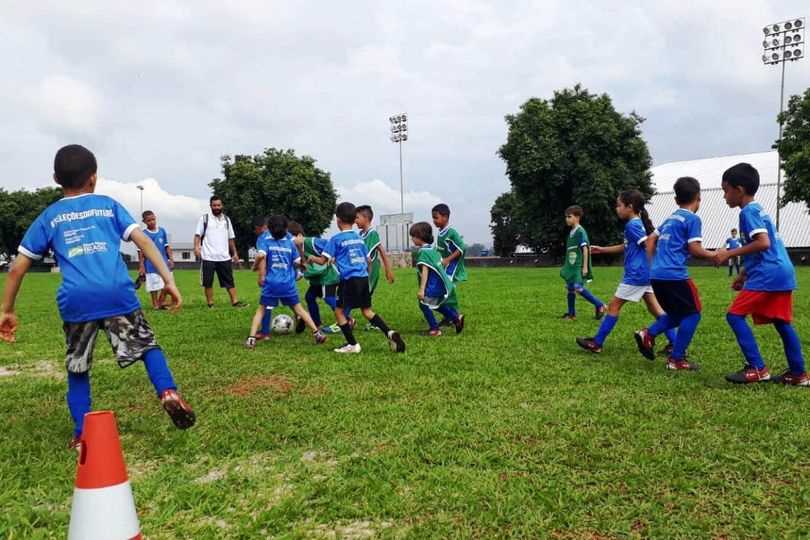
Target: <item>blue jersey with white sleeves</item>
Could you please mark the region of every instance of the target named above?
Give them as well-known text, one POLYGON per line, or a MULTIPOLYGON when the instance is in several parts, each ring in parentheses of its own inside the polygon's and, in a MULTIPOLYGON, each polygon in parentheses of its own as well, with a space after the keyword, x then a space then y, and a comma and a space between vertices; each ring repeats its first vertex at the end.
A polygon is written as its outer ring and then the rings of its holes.
POLYGON ((742 209, 739 216, 740 224, 740 231, 745 244, 750 243, 757 234, 767 234, 771 245, 767 250, 745 255, 743 259, 746 277, 744 289, 754 291, 790 291, 796 288, 795 270, 782 240, 778 234, 770 217, 763 209, 759 203, 751 202, 742 209))
POLYGON ((694 213, 684 208, 680 208, 666 219, 654 233, 658 238, 656 250, 650 274, 651 279, 676 281, 689 279, 687 263, 689 257, 688 245, 693 242, 702 242, 702 224, 700 218, 694 213))
POLYGON ((110 197, 89 193, 71 197, 66 197, 52 204, 41 213, 28 229, 19 247, 19 253, 33 260, 40 260, 52 250, 62 275, 62 283, 57 292, 57 303, 61 317, 66 322, 76 323, 97 320, 131 313, 141 308, 135 293, 134 286, 119 250, 121 240, 128 241, 133 230, 139 227, 122 206, 110 197))
POLYGON ((297 295, 296 280, 296 264, 300 262, 300 257, 297 249, 291 240, 287 237, 277 240, 271 236, 263 238, 260 249, 257 245, 258 252, 266 258, 266 272, 264 284, 262 288, 262 295, 281 298, 297 295))
POLYGON ((367 249, 363 240, 354 230, 345 230, 333 236, 329 241, 322 253, 330 260, 334 260, 340 274, 341 280, 347 280, 353 278, 357 278, 368 277, 368 262, 369 258, 367 249))
POLYGON ((726 239, 725 246, 728 251, 729 250, 738 248, 742 245, 739 237, 730 237, 726 239))
POLYGON ((644 286, 650 284, 650 270, 646 252, 646 245, 647 235, 642 220, 637 217, 629 220, 626 224, 624 230, 624 274, 622 279, 622 283, 635 286, 644 286))
MULTIPOLYGON (((143 229, 144 234, 153 241, 158 251, 164 259, 164 263, 168 263, 168 259, 166 251, 166 247, 168 246, 168 236, 165 230, 160 226, 157 231, 152 231, 147 228, 143 229)), ((144 266, 146 273, 157 273, 157 270, 149 259, 145 259, 144 266)))

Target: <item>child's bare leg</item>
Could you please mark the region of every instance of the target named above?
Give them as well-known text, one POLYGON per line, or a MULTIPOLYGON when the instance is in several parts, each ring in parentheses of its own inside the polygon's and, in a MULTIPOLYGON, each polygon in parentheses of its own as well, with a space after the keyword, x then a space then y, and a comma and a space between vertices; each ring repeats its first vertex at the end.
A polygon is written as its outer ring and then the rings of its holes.
POLYGON ((165 289, 161 289, 159 292, 157 301, 158 305, 158 306, 163 307, 164 305, 165 299, 167 294, 165 289))
POLYGON ((649 312, 653 317, 657 318, 664 314, 664 312, 657 299, 653 293, 646 293, 643 297, 644 301, 649 312))
POLYGON ((312 319, 310 315, 307 310, 299 303, 292 307, 294 312, 301 320, 303 320, 307 327, 311 329, 313 332, 317 332, 319 329, 312 319))
POLYGON ((345 315, 344 311, 342 307, 336 307, 334 312, 335 314, 336 321, 339 326, 341 326, 345 325, 348 321, 345 315))
POLYGON ((266 306, 260 304, 255 313, 252 320, 250 331, 250 336, 255 336, 261 324, 264 313, 266 309, 266 306))
POLYGON ((156 291, 152 291, 151 293, 150 291, 151 300, 153 307, 153 308, 157 308, 161 305, 158 302, 158 292, 156 291))
POLYGON ((618 297, 614 296, 609 303, 608 308, 608 314, 614 317, 618 317, 621 310, 626 301, 618 297))

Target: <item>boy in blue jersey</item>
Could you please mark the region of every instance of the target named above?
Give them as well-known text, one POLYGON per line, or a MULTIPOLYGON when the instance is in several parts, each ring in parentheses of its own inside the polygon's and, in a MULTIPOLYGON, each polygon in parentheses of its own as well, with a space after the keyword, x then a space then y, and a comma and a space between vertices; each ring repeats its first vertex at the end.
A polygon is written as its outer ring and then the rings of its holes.
POLYGON ((392 350, 396 352, 405 352, 405 344, 398 332, 391 329, 380 316, 372 310, 368 276, 370 267, 369 255, 364 242, 352 228, 356 217, 356 208, 352 203, 344 202, 336 207, 336 222, 340 232, 331 238, 320 256, 308 256, 308 262, 322 265, 335 261, 341 280, 338 287, 337 306, 335 312, 338 323, 347 343, 334 351, 338 353, 361 353, 361 348, 354 337, 352 327, 345 313, 359 307, 364 317, 375 327, 382 331, 389 341, 392 350))
MULTIPOLYGON (((321 298, 330 308, 334 313, 337 303, 337 291, 340 277, 334 264, 325 265, 307 264, 303 274, 309 285, 305 294, 305 298, 307 309, 314 323, 320 328, 322 321, 317 299, 321 298)), ((293 241, 302 254, 304 261, 310 256, 320 256, 328 243, 328 241, 318 237, 305 237, 303 228, 299 223, 291 222, 287 229, 293 236, 293 241)), ((339 327, 335 324, 321 327, 321 331, 327 334, 340 333, 339 327)))
POLYGON ((143 360, 149 377, 164 408, 178 428, 185 429, 194 425, 195 416, 190 407, 180 396, 165 357, 142 311, 119 250, 120 240, 133 241, 155 267, 164 282, 167 293, 175 299, 175 311, 183 304, 172 276, 153 242, 148 239, 123 207, 111 198, 94 194, 97 178, 97 164, 94 155, 81 145, 69 145, 58 150, 54 162, 54 181, 62 186, 64 197, 44 210, 30 226, 19 247, 19 254, 8 276, 0 309, 0 339, 13 343, 18 325, 14 304, 23 279, 33 263, 52 250, 64 278, 56 296, 66 340, 67 404, 74 422, 74 432, 69 448, 79 448, 85 414, 91 410, 90 371, 98 330, 104 330, 121 368, 143 360))
POLYGON ((265 237, 258 247, 257 255, 259 274, 259 282, 262 287, 259 305, 253 318, 249 336, 245 343, 246 348, 254 350, 257 342, 257 332, 267 311, 275 307, 280 303, 291 308, 296 315, 312 330, 315 344, 323 344, 327 338, 314 323, 308 313, 301 305, 296 285, 297 267, 301 265, 301 258, 298 250, 290 238, 287 229, 288 221, 286 217, 281 215, 275 215, 268 218, 268 231, 271 236, 265 237))
POLYGON ((697 370, 699 365, 686 360, 686 353, 701 318, 701 303, 695 283, 689 278, 687 263, 690 256, 713 260, 714 254, 702 248, 702 226, 700 218, 696 214, 701 202, 699 181, 690 177, 681 177, 674 184, 675 200, 680 208, 664 221, 662 225, 649 237, 647 246, 648 254, 654 254, 650 273, 651 283, 656 297, 665 312, 653 325, 634 334, 640 353, 652 361, 655 357, 654 342, 656 336, 677 327, 677 334, 672 352, 667 361, 666 368, 673 370, 697 370))
MULTIPOLYGON (((266 251, 263 246, 270 237, 267 225, 267 217, 263 216, 254 218, 254 232, 256 236, 256 240, 255 244, 256 254, 253 265, 252 270, 258 272, 261 258, 266 251)), ((255 335, 256 343, 270 338, 270 327, 272 319, 272 308, 267 308, 264 312, 259 331, 255 335)), ((258 279, 258 285, 261 292, 263 284, 261 276, 258 279)))
MULTIPOLYGON (((144 256, 143 252, 139 251, 139 275, 145 275, 146 289, 150 295, 153 308, 157 310, 169 308, 164 302, 166 294, 164 281, 157 272, 155 266, 144 256)), ((171 272, 174 266, 171 247, 168 240, 168 235, 164 228, 157 226, 157 219, 154 212, 147 210, 142 215, 143 222, 146 226, 143 232, 155 245, 162 256, 165 263, 171 272)))
POLYGON ((744 270, 734 281, 733 288, 740 291, 728 310, 727 320, 735 335, 746 362, 742 370, 726 375, 726 380, 733 383, 746 384, 772 380, 760 352, 754 335, 745 318, 751 314, 754 324, 773 324, 780 336, 788 363, 788 369, 774 380, 786 384, 800 386, 810 386, 810 377, 806 374, 800 339, 791 323, 793 317, 792 292, 796 287, 795 269, 770 217, 754 199, 760 183, 758 171, 748 163, 740 163, 728 169, 722 177, 722 186, 727 204, 732 208, 741 208, 739 219, 744 246, 729 250, 720 250, 715 257, 715 261, 719 266, 734 257, 742 256, 744 260, 744 270))
MULTIPOLYGON (((730 237, 725 240, 725 249, 728 251, 740 248, 742 245, 738 236, 738 232, 736 228, 732 228, 730 237)), ((733 274, 733 269, 736 269, 736 274, 740 275, 740 261, 741 257, 737 256, 728 258, 728 274, 730 278, 733 274)))
MULTIPOLYGON (((624 254, 624 275, 609 305, 607 314, 603 320, 596 335, 592 338, 580 337, 575 339, 579 346, 593 353, 601 353, 605 341, 617 322, 621 309, 626 302, 638 302, 643 299, 650 313, 657 319, 665 314, 657 301, 650 283, 649 263, 646 252, 646 242, 649 234, 653 232, 654 228, 645 208, 645 197, 639 190, 628 190, 620 193, 616 201, 616 212, 619 218, 626 222, 624 229, 624 243, 609 247, 591 246, 591 253, 596 254, 624 254)), ((671 329, 666 332, 670 344, 665 350, 668 354, 675 339, 675 330, 671 329)))

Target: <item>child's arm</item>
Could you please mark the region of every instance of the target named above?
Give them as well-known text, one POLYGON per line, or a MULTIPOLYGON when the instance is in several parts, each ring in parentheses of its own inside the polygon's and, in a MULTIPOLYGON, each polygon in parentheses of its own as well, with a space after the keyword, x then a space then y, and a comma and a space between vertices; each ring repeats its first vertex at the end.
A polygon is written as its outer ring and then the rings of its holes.
POLYGON ((264 284, 266 276, 266 271, 267 267, 266 262, 267 258, 263 256, 256 258, 255 263, 256 269, 258 273, 258 284, 261 288, 264 284))
POLYGON ((168 269, 161 255, 152 241, 139 229, 134 229, 129 237, 136 245, 144 255, 153 265, 165 283, 165 290, 170 296, 174 298, 174 305, 171 309, 173 312, 179 310, 182 304, 182 296, 177 288, 172 275, 168 269))
POLYGON ((593 255, 604 254, 619 254, 624 252, 624 244, 618 244, 616 245, 608 246, 604 247, 595 245, 591 246, 591 252, 593 255))
POLYGON ((385 272, 386 278, 389 284, 394 284, 394 277, 391 266, 390 260, 386 251, 380 242, 380 244, 378 247, 378 253, 382 261, 385 272))
POLYGON ((0 307, 0 340, 13 343, 16 339, 15 335, 18 326, 18 322, 15 311, 15 303, 23 278, 32 265, 33 261, 25 255, 19 254, 16 258, 8 274, 2 300, 2 307, 0 307))
POLYGON ((167 264, 170 271, 174 268, 173 254, 170 245, 166 245, 165 247, 165 251, 167 258, 167 264))
POLYGON ((310 263, 315 264, 324 265, 328 263, 330 259, 323 255, 319 255, 319 256, 312 255, 307 258, 307 262, 310 263))
POLYGON ((768 234, 764 232, 762 232, 755 235, 749 243, 741 247, 729 250, 718 250, 714 255, 716 265, 724 265, 730 258, 747 255, 759 252, 764 251, 770 248, 770 242, 768 234))
POLYGON ((709 259, 710 260, 715 260, 716 254, 715 252, 706 250, 702 245, 702 242, 696 240, 688 243, 688 250, 690 255, 697 258, 709 259))
POLYGON ((581 246, 582 253, 583 257, 582 262, 582 275, 585 276, 589 273, 589 266, 588 266, 590 250, 590 246, 587 244, 581 246))
POLYGON ((461 257, 462 253, 461 251, 457 249, 457 250, 453 252, 447 257, 442 259, 442 264, 444 267, 448 267, 453 261, 461 257))
POLYGON ((139 249, 138 252, 138 257, 139 265, 138 272, 141 276, 145 275, 145 259, 143 254, 139 249))
POLYGON ((417 296, 419 300, 424 300, 425 296, 425 292, 428 280, 429 274, 429 268, 425 265, 423 265, 420 274, 420 287, 417 296))
POLYGON ((646 243, 646 251, 648 260, 652 262, 653 256, 654 257, 659 237, 657 233, 651 233, 648 237, 646 243))

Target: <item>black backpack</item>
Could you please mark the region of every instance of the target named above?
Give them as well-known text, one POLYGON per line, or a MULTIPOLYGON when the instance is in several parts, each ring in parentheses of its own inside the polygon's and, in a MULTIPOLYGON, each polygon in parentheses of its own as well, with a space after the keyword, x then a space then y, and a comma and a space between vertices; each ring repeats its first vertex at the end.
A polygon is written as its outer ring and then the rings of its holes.
MULTIPOLYGON (((207 212, 203 217, 203 229, 202 234, 200 238, 201 243, 202 242, 205 236, 207 230, 208 224, 208 218, 209 214, 207 212)), ((226 214, 227 225, 232 232, 233 229, 232 224, 228 216, 226 214)))

